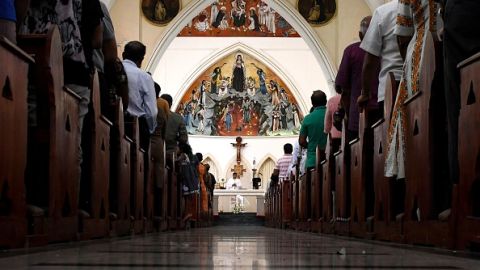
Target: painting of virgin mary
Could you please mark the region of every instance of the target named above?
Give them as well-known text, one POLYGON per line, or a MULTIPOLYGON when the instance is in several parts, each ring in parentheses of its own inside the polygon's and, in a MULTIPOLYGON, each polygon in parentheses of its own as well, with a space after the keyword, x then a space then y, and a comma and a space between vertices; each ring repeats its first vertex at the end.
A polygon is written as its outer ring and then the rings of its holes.
POLYGON ((149 21, 153 23, 163 25, 161 24, 166 24, 172 20, 178 13, 180 9, 180 0, 142 0, 142 11, 144 15, 149 21))

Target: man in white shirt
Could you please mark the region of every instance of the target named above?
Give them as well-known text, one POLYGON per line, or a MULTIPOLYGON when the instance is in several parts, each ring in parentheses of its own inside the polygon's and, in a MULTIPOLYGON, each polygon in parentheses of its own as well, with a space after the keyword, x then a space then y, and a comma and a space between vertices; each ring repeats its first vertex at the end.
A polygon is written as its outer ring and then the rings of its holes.
POLYGON ((360 46, 366 53, 362 73, 362 93, 358 99, 359 106, 363 108, 367 105, 370 98, 370 92, 371 82, 376 75, 375 73, 376 67, 380 64, 379 82, 378 89, 378 98, 379 108, 383 108, 383 104, 385 95, 385 88, 389 72, 393 72, 397 81, 401 79, 403 64, 404 62, 402 58, 398 47, 397 38, 394 32, 396 27, 398 0, 394 0, 381 6, 375 10, 368 30, 360 46))
POLYGON ((123 65, 127 75, 129 91, 129 103, 127 111, 128 115, 139 117, 140 135, 140 142, 141 146, 144 150, 148 151, 150 135, 155 131, 156 125, 157 110, 156 96, 153 79, 148 73, 140 69, 147 48, 141 42, 135 41, 130 41, 125 47, 123 54, 123 65))
POLYGON ((229 190, 237 190, 241 189, 241 182, 239 178, 237 173, 233 173, 233 178, 231 178, 227 181, 226 185, 226 189, 229 190))

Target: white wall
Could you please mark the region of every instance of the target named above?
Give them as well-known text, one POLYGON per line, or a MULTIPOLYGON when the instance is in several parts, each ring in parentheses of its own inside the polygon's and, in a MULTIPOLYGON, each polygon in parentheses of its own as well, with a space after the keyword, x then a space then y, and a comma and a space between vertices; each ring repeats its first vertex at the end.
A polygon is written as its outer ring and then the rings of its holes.
MULTIPOLYGON (((285 137, 281 138, 269 137, 243 137, 243 143, 248 143, 242 150, 242 163, 247 170, 242 179, 242 186, 246 188, 252 188, 251 180, 252 178, 252 166, 254 157, 257 163, 256 168, 259 169, 264 161, 270 156, 276 162, 283 154, 283 145, 286 143, 294 144, 298 137, 285 137)), ((195 154, 200 151, 203 154, 204 158, 209 157, 215 162, 219 175, 216 175, 217 181, 223 178, 227 180, 233 174, 230 170, 236 162, 236 148, 230 144, 235 143, 235 137, 220 137, 198 136, 190 136, 189 141, 195 154)), ((270 176, 263 176, 265 183, 265 177, 269 179, 270 176)))
MULTIPOLYGON (((162 93, 170 93, 174 98, 174 107, 195 78, 212 64, 210 60, 223 52, 225 48, 238 46, 248 48, 254 51, 274 64, 283 74, 278 74, 295 94, 304 114, 308 112, 310 105, 310 96, 313 90, 320 89, 325 90, 327 96, 332 96, 328 84, 321 68, 307 44, 300 38, 229 38, 177 37, 171 44, 161 59, 157 68, 153 73, 153 77, 162 86, 162 93)), ((266 63, 275 72, 275 68, 266 63)))

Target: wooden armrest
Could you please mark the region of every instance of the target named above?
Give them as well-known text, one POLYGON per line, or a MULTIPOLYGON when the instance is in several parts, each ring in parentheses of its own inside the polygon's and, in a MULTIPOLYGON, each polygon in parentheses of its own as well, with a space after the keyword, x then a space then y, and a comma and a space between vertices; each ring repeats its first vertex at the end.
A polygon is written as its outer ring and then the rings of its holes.
POLYGON ((461 62, 457 65, 457 68, 460 69, 465 67, 473 62, 478 61, 480 61, 480 51, 472 56, 461 62))
POLYGON ((413 95, 404 102, 403 106, 407 106, 408 104, 412 102, 416 99, 422 95, 422 91, 419 91, 413 95))

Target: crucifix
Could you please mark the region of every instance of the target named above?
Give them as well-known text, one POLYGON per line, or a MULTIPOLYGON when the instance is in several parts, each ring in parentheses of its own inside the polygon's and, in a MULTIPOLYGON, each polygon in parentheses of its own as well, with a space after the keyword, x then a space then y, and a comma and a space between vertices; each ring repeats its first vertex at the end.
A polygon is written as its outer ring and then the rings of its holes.
POLYGON ((246 143, 242 143, 242 139, 241 137, 237 137, 236 139, 236 143, 231 143, 233 147, 236 147, 237 149, 237 163, 231 171, 237 173, 239 177, 243 175, 243 172, 246 172, 246 169, 244 169, 242 164, 241 163, 241 149, 246 146, 246 143))

